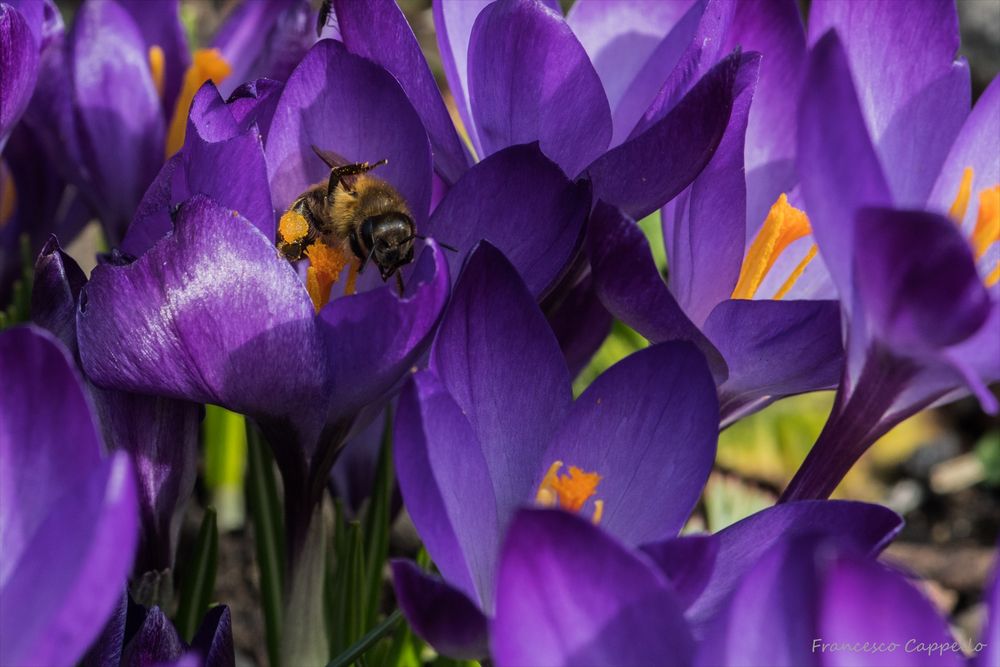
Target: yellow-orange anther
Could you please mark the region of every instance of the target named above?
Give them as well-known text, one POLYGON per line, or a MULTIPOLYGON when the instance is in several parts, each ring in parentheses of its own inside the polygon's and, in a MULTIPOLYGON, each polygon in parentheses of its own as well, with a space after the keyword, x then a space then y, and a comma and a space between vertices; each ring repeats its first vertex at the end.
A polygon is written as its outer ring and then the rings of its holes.
POLYGON ((0 159, 0 228, 4 227, 12 217, 17 207, 17 193, 15 183, 9 168, 5 162, 0 159))
MULTIPOLYGON (((754 239, 744 259, 737 285, 732 294, 733 299, 748 299, 753 298, 767 274, 783 251, 795 241, 811 233, 811 226, 805 213, 789 204, 787 195, 783 193, 772 206, 764 223, 754 239)), ((781 294, 788 291, 783 285, 781 294)))
POLYGON ((782 299, 798 280, 804 272, 809 263, 814 259, 818 251, 818 246, 814 243, 806 254, 772 298, 778 300, 782 299))
POLYGON ((197 91, 205 81, 211 80, 218 84, 231 74, 231 68, 218 49, 199 49, 192 54, 192 63, 186 72, 183 80, 182 89, 179 93, 167 136, 166 145, 166 157, 169 158, 183 146, 189 109, 194 96, 197 91))
POLYGON ((152 80, 158 96, 162 99, 164 94, 165 80, 165 57, 163 49, 158 45, 151 45, 148 51, 148 57, 152 80))
POLYGON ((962 179, 959 186, 959 190, 948 212, 949 217, 957 223, 961 224, 965 217, 970 199, 971 194, 974 171, 971 167, 966 167, 963 171, 962 179))
POLYGON ((1000 240, 1000 184, 979 192, 979 205, 976 222, 970 240, 976 260, 981 259, 986 253, 990 246, 1000 240))
POLYGON ((349 258, 344 250, 338 247, 332 247, 320 242, 313 244, 304 252, 310 263, 306 276, 306 287, 317 313, 328 303, 332 286, 338 279, 341 272, 348 263, 349 258))
MULTIPOLYGON (((559 472, 563 465, 563 461, 555 461, 550 467, 542 481, 536 494, 536 502, 545 506, 558 506, 568 511, 579 512, 590 498, 595 495, 597 487, 601 480, 601 476, 595 472, 586 472, 575 466, 569 466, 568 475, 560 475, 559 472)), ((592 520, 597 524, 603 513, 603 501, 595 500, 592 520)))

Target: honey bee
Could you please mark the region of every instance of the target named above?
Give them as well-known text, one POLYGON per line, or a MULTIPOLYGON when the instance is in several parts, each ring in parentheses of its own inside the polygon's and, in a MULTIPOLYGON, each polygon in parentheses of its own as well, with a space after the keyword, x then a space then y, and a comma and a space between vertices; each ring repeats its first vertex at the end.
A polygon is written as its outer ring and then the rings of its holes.
POLYGON ((312 244, 321 243, 346 253, 348 249, 360 263, 357 272, 361 273, 370 261, 378 265, 383 282, 395 275, 399 292, 403 294, 403 283, 399 269, 413 260, 415 239, 426 238, 417 234, 413 218, 403 197, 386 181, 368 173, 388 161, 384 159, 373 163, 348 163, 338 155, 312 146, 313 152, 331 168, 328 180, 315 184, 294 200, 280 220, 277 248, 286 259, 293 261, 301 259, 312 244))

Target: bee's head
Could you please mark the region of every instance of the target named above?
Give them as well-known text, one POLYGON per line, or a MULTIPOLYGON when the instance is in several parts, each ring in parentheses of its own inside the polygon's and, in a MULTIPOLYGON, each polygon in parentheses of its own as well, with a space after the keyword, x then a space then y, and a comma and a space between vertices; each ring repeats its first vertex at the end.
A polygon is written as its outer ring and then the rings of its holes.
POLYGON ((362 226, 362 235, 367 246, 372 249, 372 259, 379 267, 383 280, 387 280, 401 267, 412 261, 414 252, 413 246, 415 229, 413 221, 406 214, 399 212, 389 212, 365 220, 362 226))

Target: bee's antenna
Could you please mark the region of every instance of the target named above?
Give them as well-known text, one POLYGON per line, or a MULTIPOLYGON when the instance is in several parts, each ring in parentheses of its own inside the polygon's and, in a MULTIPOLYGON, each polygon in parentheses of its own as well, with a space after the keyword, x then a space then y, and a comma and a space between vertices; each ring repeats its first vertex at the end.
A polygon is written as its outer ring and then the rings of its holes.
MULTIPOLYGON (((459 252, 457 248, 453 246, 437 240, 438 245, 439 245, 443 248, 452 252, 459 252)), ((428 237, 423 235, 417 234, 413 234, 410 239, 414 238, 425 241, 428 240, 428 237)))
POLYGON ((374 250, 374 246, 366 256, 362 262, 358 272, 360 274, 363 272, 369 261, 372 258, 374 250))

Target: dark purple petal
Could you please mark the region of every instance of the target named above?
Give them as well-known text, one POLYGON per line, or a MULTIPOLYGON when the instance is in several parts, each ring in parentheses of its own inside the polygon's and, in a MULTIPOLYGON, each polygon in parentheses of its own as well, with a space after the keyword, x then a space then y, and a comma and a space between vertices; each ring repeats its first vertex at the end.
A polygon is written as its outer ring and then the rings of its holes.
POLYGON ((855 225, 854 278, 858 296, 874 329, 873 333, 902 355, 917 355, 960 343, 978 330, 986 320, 991 308, 990 297, 977 272, 970 247, 953 221, 933 213, 866 208, 858 212, 855 225))
POLYGON ((172 229, 171 210, 197 193, 213 198, 220 205, 238 212, 270 239, 275 238, 275 217, 271 203, 267 177, 267 167, 259 135, 253 128, 242 131, 213 84, 207 81, 196 94, 192 101, 184 146, 161 170, 141 201, 122 245, 123 251, 139 257, 172 229))
POLYGON ((151 393, 194 401, 219 404, 250 415, 280 419, 316 410, 321 403, 325 363, 315 330, 313 305, 293 268, 276 254, 273 244, 244 218, 198 195, 180 209, 175 230, 129 266, 97 266, 84 293, 78 318, 81 359, 88 374, 97 384, 140 393, 151 393))
POLYGON ((480 157, 484 155, 470 108, 468 89, 468 56, 470 39, 475 21, 479 14, 492 0, 444 0, 432 4, 436 36, 443 67, 448 83, 448 87, 454 97, 462 123, 476 152, 480 157))
POLYGON ((588 251, 598 295, 605 306, 612 314, 653 342, 684 340, 694 342, 706 356, 718 385, 724 381, 728 372, 722 356, 685 314, 663 281, 655 265, 646 237, 638 226, 613 207, 599 203, 592 214, 588 236, 588 251))
POLYGON ((121 6, 110 0, 97 0, 83 5, 77 13, 69 45, 72 60, 73 96, 83 161, 94 186, 94 200, 113 244, 121 239, 137 204, 162 163, 164 147, 164 118, 149 68, 147 47, 135 23, 121 6))
POLYGON ((256 124, 261 136, 266 142, 274 112, 285 84, 271 79, 261 78, 244 84, 235 90, 229 98, 227 102, 235 120, 244 131, 256 124))
POLYGON ((741 406, 765 397, 773 399, 811 391, 835 388, 840 379, 844 358, 840 319, 840 304, 835 301, 728 300, 716 307, 705 323, 704 332, 722 354, 729 368, 729 377, 719 388, 724 420, 741 406))
POLYGON ((65 27, 58 8, 53 0, 7 0, 5 4, 11 6, 20 12, 26 21, 40 50, 45 50, 56 39, 62 37, 65 27))
POLYGON ((317 326, 320 337, 327 349, 327 376, 332 390, 326 396, 332 411, 327 419, 330 423, 349 416, 386 395, 421 357, 428 347, 449 295, 450 277, 443 251, 431 241, 422 252, 408 280, 408 291, 404 299, 398 295, 393 285, 343 298, 332 300, 320 313, 317 326))
POLYGON ((558 340, 568 366, 571 377, 576 377, 586 366, 611 331, 613 318, 598 298, 592 274, 588 273, 583 279, 570 289, 562 299, 551 309, 547 309, 547 318, 558 340))
POLYGON ((497 249, 483 242, 472 254, 460 278, 432 348, 430 365, 463 413, 482 448, 494 490, 501 526, 506 524, 516 507, 534 495, 534 475, 541 465, 545 447, 566 414, 572 400, 568 370, 554 335, 514 268, 497 249))
POLYGON ((233 667, 235 659, 231 622, 231 615, 228 605, 219 605, 210 609, 205 615, 191 643, 191 647, 201 655, 203 667, 233 667))
POLYGON ((863 92, 858 98, 865 123, 886 169, 886 176, 897 204, 907 206, 922 205, 957 132, 968 113, 970 98, 968 68, 966 64, 953 65, 959 43, 958 17, 955 4, 950 0, 931 0, 912 7, 906 2, 839 2, 835 0, 819 0, 810 7, 809 29, 810 43, 817 43, 830 29, 836 29, 842 42, 856 89, 863 92))
POLYGON ((31 311, 32 321, 53 334, 64 344, 69 352, 73 355, 77 353, 76 330, 76 308, 77 298, 87 279, 77 263, 62 251, 56 238, 52 236, 43 247, 35 266, 31 311))
POLYGON ((812 50, 807 67, 799 111, 798 146, 802 193, 819 250, 838 290, 846 311, 850 313, 853 299, 852 254, 854 247, 854 212, 864 205, 891 205, 891 195, 880 164, 866 129, 844 50, 836 33, 830 33, 823 37, 812 50))
POLYGON ((613 2, 583 0, 573 3, 566 20, 591 60, 607 95, 614 121, 613 146, 626 139, 641 115, 649 105, 690 41, 693 30, 704 10, 703 4, 688 0, 652 3, 628 0, 613 2))
POLYGON ((450 183, 455 183, 469 166, 469 157, 456 131, 432 74, 413 32, 397 4, 391 0, 381 0, 377 2, 359 2, 337 0, 334 5, 343 42, 349 51, 372 60, 390 72, 400 83, 423 122, 429 136, 437 170, 450 183))
POLYGON ((743 58, 737 53, 724 59, 707 74, 664 116, 639 135, 599 157, 587 169, 587 173, 594 183, 595 197, 618 206, 633 218, 640 219, 662 206, 679 193, 697 176, 709 161, 718 147, 729 121, 734 99, 734 86, 743 58))
POLYGON ((100 634, 80 662, 80 667, 113 667, 120 664, 126 632, 126 624, 129 601, 128 594, 123 584, 122 590, 118 603, 100 634))
POLYGON ((380 414, 365 427, 351 436, 338 456, 331 471, 330 485, 331 493, 343 502, 346 514, 354 518, 360 514, 364 500, 372 496, 375 482, 377 465, 386 423, 384 414, 380 414))
POLYGON ((408 511, 430 555, 447 582, 488 611, 492 606, 494 568, 500 535, 493 486, 487 466, 475 434, 461 410, 431 371, 422 371, 404 388, 399 401, 394 440, 396 469, 401 491, 408 511))
POLYGON ((468 62, 468 79, 471 108, 484 157, 508 146, 538 141, 543 152, 556 162, 572 178, 604 152, 611 138, 612 130, 611 114, 602 84, 585 51, 560 15, 535 0, 503 0, 484 8, 476 20, 469 43, 468 62))
POLYGON ((681 606, 685 608, 696 600, 710 580, 721 541, 715 535, 689 535, 647 544, 641 546, 642 551, 653 560, 670 583, 681 606))
POLYGON ((325 179, 330 170, 311 150, 312 145, 338 154, 349 160, 373 162, 388 158, 388 165, 378 168, 377 175, 394 185, 407 201, 419 227, 427 218, 431 192, 432 157, 429 142, 422 123, 399 84, 391 75, 372 62, 348 52, 341 43, 323 39, 312 48, 289 78, 278 102, 267 139, 266 151, 273 203, 281 211, 309 186, 325 179))
POLYGON ((20 11, 4 3, 0 7, 0 71, 4 72, 0 85, 0 149, 2 149, 10 132, 26 109, 34 89, 39 67, 39 47, 27 21, 20 11))
POLYGON ((125 647, 122 658, 122 664, 131 667, 155 667, 163 663, 176 660, 184 653, 185 647, 174 626, 158 606, 153 606, 147 613, 141 626, 125 647))
POLYGON ((453 277, 457 277, 464 260, 480 240, 486 240, 500 250, 518 270, 533 295, 540 298, 563 273, 576 251, 590 207, 589 189, 586 184, 570 182, 557 166, 532 145, 507 148, 473 166, 450 190, 434 212, 426 233, 442 242, 458 248, 460 252, 447 254, 453 277))
POLYGON ((663 211, 664 238, 670 269, 671 290, 687 315, 697 325, 701 326, 717 304, 729 298, 737 284, 746 245, 746 184, 744 164, 744 140, 760 62, 760 55, 747 55, 739 72, 733 89, 735 98, 729 124, 712 159, 690 187, 680 205, 666 207, 663 211))
POLYGON ((664 343, 633 353, 598 377, 578 399, 550 445, 535 475, 539 484, 552 462, 559 461, 602 476, 593 500, 603 500, 602 527, 626 543, 635 544, 672 537, 680 531, 701 494, 715 456, 719 418, 715 384, 702 355, 690 343, 664 343))
POLYGON ((498 575, 497 613, 491 625, 492 656, 499 667, 514 665, 688 665, 693 654, 694 643, 675 597, 660 573, 645 559, 626 548, 587 520, 558 510, 523 510, 514 518, 504 543, 498 575))
MULTIPOLYGON (((874 667, 958 667, 966 664, 960 649, 943 618, 939 615, 932 603, 901 575, 872 560, 846 552, 829 565, 822 590, 822 601, 818 610, 819 638, 846 643, 873 641, 895 643, 898 647, 896 651, 864 653, 864 664, 874 667), (943 650, 914 650, 918 644, 945 646, 943 650)), ((824 666, 845 667, 858 664, 858 655, 845 652, 834 652, 824 656, 824 666)))
POLYGON ((413 631, 442 655, 459 660, 474 660, 481 659, 488 655, 488 642, 487 619, 475 604, 464 594, 439 578, 421 571, 413 562, 398 559, 391 562, 393 583, 397 601, 413 631))
POLYGON ((233 71, 220 86, 225 97, 245 82, 264 77, 284 82, 315 41, 315 13, 308 0, 257 0, 242 3, 229 14, 212 41, 213 48, 219 49, 233 71))
POLYGON ((191 58, 186 36, 180 18, 180 0, 117 0, 133 19, 142 36, 147 48, 158 46, 164 51, 164 80, 162 102, 165 118, 172 117, 185 74, 191 62, 191 58))
POLYGON ((103 460, 92 413, 70 355, 50 334, 34 327, 19 327, 0 334, 0 363, 11 381, 0 384, 0 547, 4 554, 0 569, 0 664, 74 664, 98 635, 115 606, 132 563, 137 531, 135 488, 128 456, 120 453, 103 460))
POLYGON ((882 506, 857 502, 817 500, 781 504, 757 513, 729 527, 717 534, 720 544, 713 572, 701 595, 689 608, 687 615, 699 635, 706 620, 715 614, 737 585, 740 578, 749 571, 767 550, 781 539, 811 535, 845 537, 854 541, 859 548, 875 556, 886 546, 902 527, 902 520, 897 514, 882 506))

